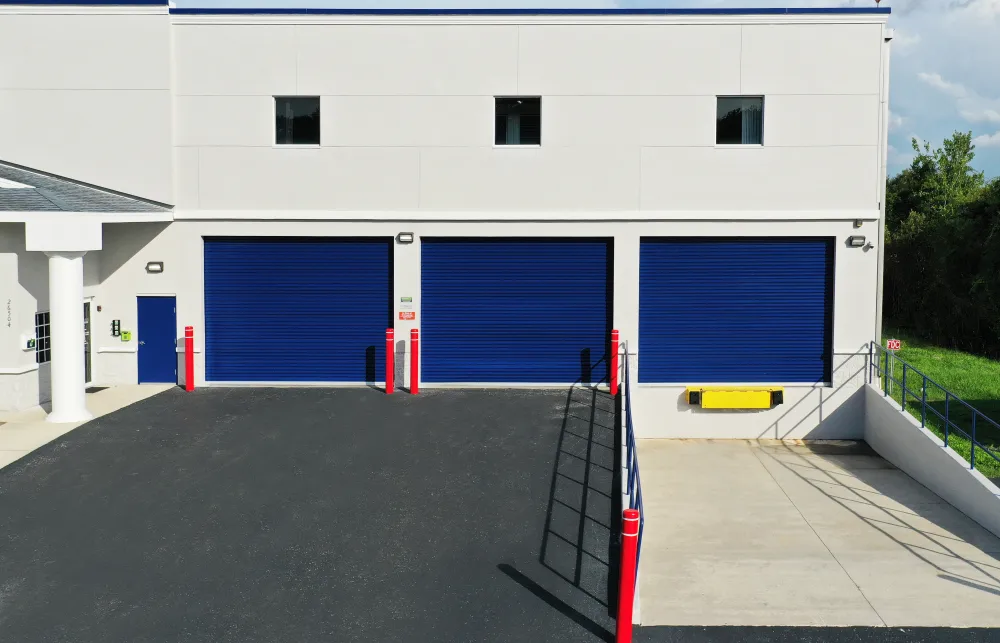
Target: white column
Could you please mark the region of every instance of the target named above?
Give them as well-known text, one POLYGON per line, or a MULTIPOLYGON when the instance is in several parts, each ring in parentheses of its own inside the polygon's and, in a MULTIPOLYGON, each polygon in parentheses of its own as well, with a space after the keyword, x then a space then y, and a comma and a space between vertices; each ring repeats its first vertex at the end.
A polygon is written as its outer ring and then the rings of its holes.
POLYGON ((630 366, 634 379, 637 366, 634 356, 638 353, 639 335, 638 313, 639 309, 640 234, 622 231, 615 234, 614 243, 614 279, 613 328, 620 330, 620 340, 628 344, 629 355, 633 357, 630 366))
POLYGON ((45 252, 49 259, 49 295, 51 354, 51 379, 52 409, 46 420, 57 423, 81 422, 92 418, 85 405, 85 384, 83 298, 83 258, 86 253, 81 251, 65 252, 45 252))
POLYGON ((393 298, 393 324, 397 349, 395 357, 396 363, 396 387, 411 386, 410 375, 411 352, 410 333, 413 328, 420 329, 422 318, 420 313, 421 299, 421 234, 419 226, 400 226, 400 231, 414 232, 414 242, 405 244, 394 241, 393 246, 394 289, 393 298), (398 313, 411 312, 416 314, 414 320, 401 320, 398 313), (400 301, 404 297, 411 297, 411 302, 400 301))

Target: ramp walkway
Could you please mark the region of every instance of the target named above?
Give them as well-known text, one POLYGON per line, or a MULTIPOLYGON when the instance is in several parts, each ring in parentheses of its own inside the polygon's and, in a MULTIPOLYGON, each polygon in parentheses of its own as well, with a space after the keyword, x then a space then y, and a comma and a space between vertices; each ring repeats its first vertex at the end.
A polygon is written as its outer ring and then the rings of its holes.
POLYGON ((670 625, 985 626, 1000 627, 1000 539, 875 453, 864 443, 792 443, 776 441, 638 440, 646 513, 639 587, 642 625, 670 625))

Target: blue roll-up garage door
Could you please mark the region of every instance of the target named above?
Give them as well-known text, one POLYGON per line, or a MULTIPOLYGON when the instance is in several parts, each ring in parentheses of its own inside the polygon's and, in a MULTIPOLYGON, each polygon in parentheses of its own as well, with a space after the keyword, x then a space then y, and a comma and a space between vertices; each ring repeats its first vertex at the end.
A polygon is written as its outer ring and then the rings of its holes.
POLYGON ((576 239, 422 239, 421 331, 423 339, 422 381, 446 383, 595 383, 607 380, 606 348, 609 342, 611 290, 610 270, 611 245, 608 240, 576 239))
POLYGON ((368 382, 384 380, 385 329, 391 325, 392 255, 391 239, 305 238, 206 238, 204 248, 206 340, 206 380, 225 382, 368 382))
POLYGON ((641 241, 640 274, 639 378, 640 382, 690 384, 729 383, 817 383, 830 381, 832 299, 834 250, 832 239, 776 238, 655 238, 641 241))

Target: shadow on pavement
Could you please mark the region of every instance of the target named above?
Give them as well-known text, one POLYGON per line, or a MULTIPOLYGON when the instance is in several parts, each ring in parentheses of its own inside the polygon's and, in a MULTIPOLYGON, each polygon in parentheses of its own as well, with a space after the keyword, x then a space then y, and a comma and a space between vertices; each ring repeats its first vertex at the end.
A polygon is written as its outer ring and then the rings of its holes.
POLYGON ((109 641, 210 641, 220 643, 279 641, 543 641, 553 643, 608 640, 613 627, 607 594, 612 533, 614 440, 612 399, 606 393, 578 387, 571 390, 428 390, 417 396, 391 395, 362 386, 356 389, 210 388, 189 393, 173 389, 90 422, 0 471, 0 621, 5 639, 22 643, 93 643, 109 641))
POLYGON ((509 564, 499 564, 498 569, 547 604, 601 640, 611 643, 615 640, 611 632, 589 618, 585 616, 541 586, 530 579, 509 564))
POLYGON ((879 532, 899 547, 938 572, 938 577, 991 594, 1000 595, 1000 542, 958 511, 905 475, 886 476, 887 471, 903 474, 889 464, 886 468, 840 468, 836 466, 844 455, 816 453, 816 457, 825 460, 830 459, 834 467, 821 467, 803 455, 801 447, 775 446, 761 449, 765 456, 842 507, 864 524, 879 532), (975 540, 987 539, 984 549, 970 556, 964 539, 952 533, 957 527, 975 540), (952 563, 961 563, 964 572, 978 577, 964 576, 955 569, 942 567, 935 559, 943 556, 952 563))

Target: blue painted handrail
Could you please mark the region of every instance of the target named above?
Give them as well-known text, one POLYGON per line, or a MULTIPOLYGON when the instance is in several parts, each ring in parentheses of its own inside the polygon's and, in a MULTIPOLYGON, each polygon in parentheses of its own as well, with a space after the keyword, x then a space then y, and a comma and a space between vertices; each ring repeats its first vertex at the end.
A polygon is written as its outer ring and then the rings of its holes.
POLYGON ((625 490, 629 499, 628 508, 639 510, 639 529, 637 542, 636 565, 638 570, 638 563, 641 553, 644 525, 644 514, 641 483, 633 422, 633 416, 631 406, 631 382, 628 351, 626 346, 624 360, 624 372, 622 392, 625 417, 626 475, 625 490))
POLYGON ((1000 465, 1000 455, 978 440, 976 436, 977 424, 982 426, 984 422, 1000 432, 1000 425, 977 409, 954 394, 914 367, 898 357, 895 353, 872 341, 869 350, 868 384, 876 385, 879 379, 884 396, 889 397, 891 392, 892 384, 898 385, 901 397, 900 404, 903 410, 908 412, 906 406, 908 396, 912 397, 912 402, 919 402, 919 418, 921 427, 927 427, 928 410, 943 422, 944 446, 949 446, 949 440, 952 433, 956 432, 967 439, 971 445, 969 460, 970 469, 975 469, 977 453, 986 454, 1000 465), (971 416, 971 426, 968 432, 955 422, 952 413, 952 408, 955 403, 968 410, 971 416), (945 396, 943 413, 933 406, 928 404, 927 396, 928 384, 938 388, 945 396), (918 392, 908 388, 908 380, 912 387, 915 378, 922 383, 918 392), (902 368, 901 378, 896 379, 893 375, 900 364, 902 368))

